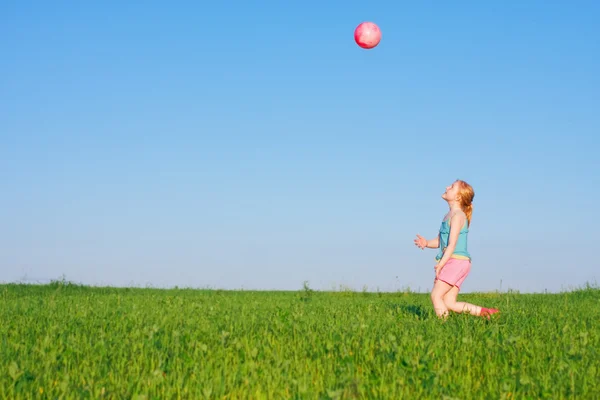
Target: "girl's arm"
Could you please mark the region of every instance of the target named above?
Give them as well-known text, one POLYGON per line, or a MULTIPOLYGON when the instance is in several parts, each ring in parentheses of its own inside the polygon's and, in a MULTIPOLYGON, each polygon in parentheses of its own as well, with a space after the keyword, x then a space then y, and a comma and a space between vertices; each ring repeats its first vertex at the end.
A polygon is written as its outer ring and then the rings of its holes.
POLYGON ((456 213, 451 219, 450 223, 450 227, 449 242, 447 247, 444 252, 442 259, 438 263, 438 267, 443 267, 447 262, 449 260, 455 249, 456 245, 461 229, 465 222, 466 218, 463 213, 456 213))
POLYGON ((439 234, 435 239, 427 240, 427 243, 425 247, 430 248, 439 248, 439 234))

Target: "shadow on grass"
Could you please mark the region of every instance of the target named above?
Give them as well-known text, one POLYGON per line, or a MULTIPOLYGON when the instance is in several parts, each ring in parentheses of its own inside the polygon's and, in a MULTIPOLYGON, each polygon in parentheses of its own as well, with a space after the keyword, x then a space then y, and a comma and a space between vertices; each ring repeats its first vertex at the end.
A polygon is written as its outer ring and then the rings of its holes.
POLYGON ((396 313, 401 314, 406 314, 415 316, 421 319, 429 319, 432 315, 430 310, 420 305, 408 304, 399 304, 389 303, 388 306, 393 309, 396 313))
POLYGON ((432 314, 422 306, 412 305, 401 305, 400 308, 401 311, 406 314, 412 314, 420 318, 421 319, 429 318, 432 314))

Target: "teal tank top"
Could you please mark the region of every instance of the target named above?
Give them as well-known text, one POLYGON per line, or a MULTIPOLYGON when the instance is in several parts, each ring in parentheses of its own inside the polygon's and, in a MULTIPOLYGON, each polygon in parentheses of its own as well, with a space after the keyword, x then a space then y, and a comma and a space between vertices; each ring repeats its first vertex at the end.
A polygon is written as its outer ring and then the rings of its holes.
MULTIPOLYGON (((467 249, 467 241, 469 229, 468 225, 468 221, 465 221, 465 224, 461 230, 458 237, 456 246, 451 258, 464 259, 471 260, 471 256, 467 249)), ((450 231, 449 218, 448 220, 444 220, 441 225, 439 232, 439 241, 440 243, 439 252, 436 258, 437 261, 441 260, 448 244, 450 231)))

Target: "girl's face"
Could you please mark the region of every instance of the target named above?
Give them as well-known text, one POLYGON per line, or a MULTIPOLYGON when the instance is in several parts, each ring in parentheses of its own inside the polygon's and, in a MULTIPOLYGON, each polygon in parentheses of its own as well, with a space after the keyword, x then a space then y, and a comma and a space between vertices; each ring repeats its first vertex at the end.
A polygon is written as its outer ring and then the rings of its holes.
POLYGON ((455 182, 451 185, 446 187, 446 190, 442 196, 443 199, 449 202, 452 201, 457 201, 458 199, 459 186, 458 182, 455 182))

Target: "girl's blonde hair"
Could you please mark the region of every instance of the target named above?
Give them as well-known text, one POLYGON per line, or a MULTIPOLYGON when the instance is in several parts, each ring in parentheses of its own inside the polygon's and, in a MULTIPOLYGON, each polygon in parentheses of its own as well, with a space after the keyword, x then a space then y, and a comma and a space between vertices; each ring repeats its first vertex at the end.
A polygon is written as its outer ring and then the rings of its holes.
POLYGON ((471 185, 466 182, 461 180, 457 180, 459 187, 459 192, 461 209, 465 212, 470 227, 471 221, 473 208, 473 204, 472 204, 474 196, 474 191, 471 185))

